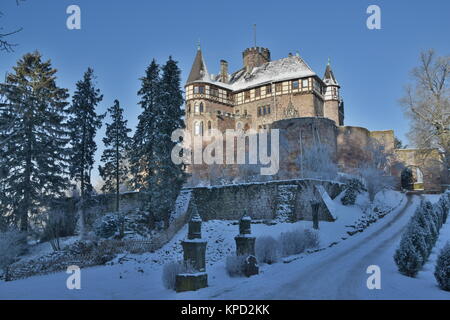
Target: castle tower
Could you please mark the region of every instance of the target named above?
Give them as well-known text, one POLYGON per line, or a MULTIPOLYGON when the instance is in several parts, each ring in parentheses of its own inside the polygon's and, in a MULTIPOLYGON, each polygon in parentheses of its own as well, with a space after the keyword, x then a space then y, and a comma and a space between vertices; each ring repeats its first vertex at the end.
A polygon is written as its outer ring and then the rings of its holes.
POLYGON ((340 126, 344 125, 344 120, 343 103, 341 100, 339 91, 340 87, 335 77, 330 65, 330 62, 328 62, 323 79, 326 86, 325 90, 324 103, 324 117, 328 118, 335 121, 336 125, 340 126))
POLYGON ((258 67, 268 62, 270 62, 271 58, 270 57, 270 53, 269 49, 260 47, 253 47, 251 48, 247 48, 243 53, 243 64, 246 70, 246 72, 250 73, 253 69, 253 68, 258 67))

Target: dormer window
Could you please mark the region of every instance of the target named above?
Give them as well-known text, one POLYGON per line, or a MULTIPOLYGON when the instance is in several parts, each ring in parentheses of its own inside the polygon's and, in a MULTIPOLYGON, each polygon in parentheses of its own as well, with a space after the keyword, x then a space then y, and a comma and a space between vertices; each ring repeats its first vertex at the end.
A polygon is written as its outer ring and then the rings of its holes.
POLYGON ((293 81, 292 82, 292 89, 294 90, 299 88, 299 81, 297 80, 293 81))
POLYGON ((244 94, 244 98, 245 100, 249 100, 250 98, 250 91, 245 91, 244 94))
POLYGON ((261 88, 256 88, 255 91, 255 97, 260 97, 261 93, 261 88))
POLYGON ((265 89, 266 87, 266 94, 271 94, 272 92, 272 85, 268 84, 270 85, 266 85, 265 89))

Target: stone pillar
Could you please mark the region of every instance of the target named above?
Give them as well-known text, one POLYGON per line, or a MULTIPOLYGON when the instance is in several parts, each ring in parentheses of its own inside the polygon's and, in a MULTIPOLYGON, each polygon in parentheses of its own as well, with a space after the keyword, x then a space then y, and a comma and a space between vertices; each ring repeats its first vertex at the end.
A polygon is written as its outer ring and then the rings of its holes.
POLYGON ((206 260, 205 258, 207 242, 201 238, 201 225, 202 221, 194 204, 193 203, 192 216, 189 222, 187 239, 182 242, 184 263, 189 269, 187 273, 179 274, 176 277, 176 292, 190 291, 194 291, 202 288, 207 287, 206 260))
POLYGON ((235 237, 236 245, 236 253, 238 256, 242 256, 246 257, 245 262, 244 272, 247 277, 254 275, 259 273, 259 269, 257 263, 255 255, 255 242, 256 238, 251 235, 251 219, 245 212, 244 215, 239 222, 239 234, 235 237))
POLYGON ((317 230, 319 229, 319 211, 320 203, 316 201, 311 201, 312 215, 313 224, 313 228, 317 230))

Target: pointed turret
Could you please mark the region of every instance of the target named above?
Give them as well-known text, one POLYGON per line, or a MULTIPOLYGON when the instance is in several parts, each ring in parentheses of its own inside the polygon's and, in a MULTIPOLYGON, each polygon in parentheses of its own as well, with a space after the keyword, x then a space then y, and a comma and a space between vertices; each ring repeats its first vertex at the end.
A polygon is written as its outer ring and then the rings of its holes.
POLYGON ((188 78, 187 83, 191 83, 191 82, 204 80, 209 78, 209 76, 205 61, 204 61, 202 53, 200 46, 199 45, 197 52, 191 71, 188 78))
POLYGON ((343 105, 342 101, 340 97, 340 86, 336 79, 331 67, 329 59, 328 62, 323 79, 323 81, 326 85, 324 99, 324 117, 331 119, 335 121, 336 125, 341 126, 344 124, 344 119, 343 108, 340 106, 343 105))
POLYGON ((326 85, 330 85, 339 86, 338 82, 337 81, 331 68, 330 61, 328 61, 323 79, 323 80, 326 85))

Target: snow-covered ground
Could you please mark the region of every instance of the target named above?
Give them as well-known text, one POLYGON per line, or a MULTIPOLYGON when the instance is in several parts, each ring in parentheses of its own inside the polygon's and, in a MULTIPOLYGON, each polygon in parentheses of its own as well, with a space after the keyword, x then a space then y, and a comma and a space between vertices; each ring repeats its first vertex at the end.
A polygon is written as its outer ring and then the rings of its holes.
MULTIPOLYGON (((351 237, 347 235, 348 227, 360 218, 367 203, 363 197, 359 198, 355 206, 345 207, 340 204, 340 198, 333 200, 333 208, 337 217, 336 222, 320 222, 320 232, 321 247, 328 249, 313 253, 301 255, 287 263, 280 262, 270 266, 266 265, 261 266, 259 275, 248 278, 230 278, 225 271, 225 259, 227 255, 232 254, 235 248, 234 237, 237 233, 238 226, 230 221, 210 221, 203 224, 203 236, 208 240, 207 259, 207 267, 209 287, 195 292, 177 293, 164 288, 161 279, 163 263, 181 259, 182 255, 180 241, 186 236, 187 230, 186 226, 163 248, 151 254, 119 256, 111 265, 83 269, 81 277, 82 290, 68 290, 66 287, 67 273, 58 273, 5 283, 0 281, 0 299, 311 299, 332 298, 348 299, 352 298, 371 299, 450 299, 450 293, 438 289, 432 274, 437 251, 432 254, 430 261, 416 279, 407 278, 398 273, 392 257, 397 246, 403 229, 420 201, 419 195, 406 198, 397 192, 388 192, 378 196, 378 205, 384 204, 396 208, 376 223, 369 226, 366 230, 351 237), (382 276, 382 290, 368 290, 366 286, 367 275, 366 270, 368 265, 380 265, 382 276), (327 247, 333 242, 340 242, 329 248, 327 247)), ((271 226, 263 224, 252 224, 252 232, 255 236, 270 235, 276 237, 282 232, 299 227, 310 228, 313 222, 301 221, 293 224, 281 223, 271 226)), ((450 232, 450 220, 442 229, 438 247, 443 245, 450 232)))

